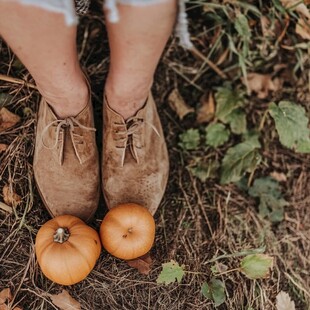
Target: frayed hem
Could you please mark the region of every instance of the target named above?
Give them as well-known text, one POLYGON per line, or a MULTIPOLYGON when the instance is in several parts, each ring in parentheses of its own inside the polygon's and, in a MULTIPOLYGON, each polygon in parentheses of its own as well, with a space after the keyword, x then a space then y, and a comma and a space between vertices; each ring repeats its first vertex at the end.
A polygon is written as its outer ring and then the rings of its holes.
POLYGON ((66 25, 69 26, 77 25, 78 21, 78 19, 75 13, 75 9, 74 5, 72 1, 64 1, 60 0, 56 1, 54 0, 50 1, 26 0, 0 0, 1 1, 15 2, 23 5, 32 6, 43 9, 50 12, 59 13, 64 15, 66 25))
MULTIPOLYGON (((118 9, 116 4, 122 4, 136 6, 141 6, 145 7, 151 5, 165 2, 168 0, 147 0, 149 1, 143 0, 105 0, 104 7, 107 11, 107 17, 109 22, 114 23, 119 22, 120 18, 118 9)), ((179 0, 179 10, 177 19, 177 23, 175 29, 175 34, 179 39, 180 44, 183 48, 188 49, 193 48, 193 44, 190 39, 190 36, 188 28, 188 22, 185 4, 185 0, 179 0)))

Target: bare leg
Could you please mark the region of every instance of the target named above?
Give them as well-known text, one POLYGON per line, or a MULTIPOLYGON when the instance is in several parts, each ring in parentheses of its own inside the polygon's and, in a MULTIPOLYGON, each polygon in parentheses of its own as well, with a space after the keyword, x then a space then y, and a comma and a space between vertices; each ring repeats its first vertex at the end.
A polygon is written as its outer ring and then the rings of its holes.
POLYGON ((26 6, 16 3, 0 2, 0 34, 6 41, 27 68, 35 80, 40 92, 59 117, 74 116, 80 112, 87 103, 88 97, 88 89, 78 61, 76 45, 76 26, 67 27, 62 14, 49 12, 45 10, 30 6, 26 6))
POLYGON ((107 26, 111 55, 111 62, 108 77, 105 87, 105 91, 110 107, 127 119, 143 106, 147 97, 153 81, 153 76, 160 57, 167 41, 171 33, 175 22, 177 6, 175 0, 168 0, 164 2, 147 6, 119 5, 120 22, 116 23, 107 22, 107 26))

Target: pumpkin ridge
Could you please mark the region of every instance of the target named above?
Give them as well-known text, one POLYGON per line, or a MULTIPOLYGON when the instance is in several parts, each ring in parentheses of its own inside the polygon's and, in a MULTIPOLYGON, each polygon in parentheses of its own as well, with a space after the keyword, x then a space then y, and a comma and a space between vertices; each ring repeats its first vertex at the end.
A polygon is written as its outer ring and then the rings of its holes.
POLYGON ((81 250, 76 245, 71 242, 70 242, 66 245, 69 247, 70 247, 78 252, 86 263, 89 269, 92 270, 93 266, 89 265, 91 264, 89 263, 87 258, 81 250))
MULTIPOLYGON (((46 261, 46 258, 44 257, 49 257, 51 254, 52 253, 56 251, 52 248, 54 248, 55 244, 48 244, 50 245, 46 247, 46 249, 41 255, 40 260, 38 257, 39 264, 42 270, 42 268, 41 263, 46 261)), ((63 284, 66 285, 66 284, 55 281, 54 274, 53 276, 53 271, 50 269, 48 264, 43 264, 45 270, 46 268, 46 270, 44 273, 50 280, 59 284, 63 284)), ((67 270, 68 270, 66 259, 62 259, 62 264, 63 262, 67 270)), ((56 247, 60 248, 62 245, 56 247)), ((71 277, 70 275, 70 279, 71 281, 71 277)))
POLYGON ((38 259, 41 259, 41 257, 43 254, 47 249, 49 247, 53 245, 53 243, 49 243, 45 245, 41 245, 46 243, 44 242, 40 242, 40 244, 35 244, 36 252, 36 256, 37 254, 38 259))

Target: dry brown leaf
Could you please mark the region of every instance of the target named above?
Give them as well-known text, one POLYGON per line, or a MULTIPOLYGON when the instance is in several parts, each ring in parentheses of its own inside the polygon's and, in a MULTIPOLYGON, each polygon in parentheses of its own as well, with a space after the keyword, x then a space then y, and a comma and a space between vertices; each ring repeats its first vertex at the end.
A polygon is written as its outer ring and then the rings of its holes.
POLYGON ((181 120, 188 114, 194 112, 194 108, 188 106, 182 97, 177 89, 174 89, 170 94, 168 98, 168 102, 171 109, 175 111, 181 120))
POLYGON ((267 38, 268 37, 272 38, 275 37, 275 33, 270 24, 272 23, 270 21, 266 16, 262 15, 260 19, 261 23, 261 27, 263 35, 263 36, 267 38))
POLYGON ((148 275, 151 270, 152 260, 152 259, 149 253, 146 254, 136 259, 131 260, 127 261, 128 265, 133 268, 137 269, 141 274, 148 275))
POLYGON ((212 92, 208 93, 210 94, 205 93, 201 98, 200 101, 200 107, 197 112, 197 122, 199 123, 203 123, 208 122, 213 119, 213 118, 215 114, 215 106, 214 97, 212 92))
POLYGON ((12 294, 10 288, 4 288, 0 293, 0 305, 1 305, 7 302, 7 301, 11 301, 12 299, 12 294))
POLYGON ((276 297, 276 309, 279 310, 295 310, 295 305, 294 300, 293 302, 287 292, 281 291, 280 291, 276 297))
POLYGON ((81 306, 79 302, 77 301, 72 297, 70 295, 66 290, 61 290, 63 291, 59 294, 55 295, 50 295, 50 298, 52 302, 55 306, 59 307, 60 310, 80 310, 81 308, 81 306))
MULTIPOLYGON (((10 288, 4 288, 0 293, 0 310, 8 310, 13 309, 7 305, 12 299, 12 294, 10 288)), ((22 308, 18 307, 14 307, 13 310, 23 310, 22 308)))
POLYGON ((0 109, 0 132, 4 131, 9 128, 16 125, 20 120, 20 117, 17 115, 13 113, 12 113, 4 107, 0 109))
POLYGON ((279 182, 286 182, 287 180, 287 178, 285 174, 283 173, 278 172, 274 171, 270 173, 270 176, 274 179, 279 182))
POLYGON ((290 8, 296 11, 304 16, 309 19, 310 19, 310 13, 305 3, 302 3, 301 0, 281 0, 282 5, 287 8, 290 8))
MULTIPOLYGON (((282 85, 281 79, 277 78, 272 79, 271 75, 267 74, 249 73, 247 77, 247 81, 248 87, 250 94, 253 92, 257 93, 257 97, 261 99, 265 99, 268 95, 269 91, 275 91, 279 90, 282 85)), ((242 78, 242 82, 246 85, 245 80, 246 79, 242 78)))
POLYGON ((6 184, 3 188, 3 199, 6 204, 10 206, 15 207, 21 202, 21 197, 17 194, 16 193, 11 191, 10 187, 7 185, 6 184))
POLYGON ((297 23, 296 24, 295 30, 297 34, 301 36, 303 39, 310 40, 310 19, 307 23, 303 18, 299 18, 297 23))
POLYGON ((0 153, 1 153, 7 150, 8 146, 8 145, 0 143, 0 153))

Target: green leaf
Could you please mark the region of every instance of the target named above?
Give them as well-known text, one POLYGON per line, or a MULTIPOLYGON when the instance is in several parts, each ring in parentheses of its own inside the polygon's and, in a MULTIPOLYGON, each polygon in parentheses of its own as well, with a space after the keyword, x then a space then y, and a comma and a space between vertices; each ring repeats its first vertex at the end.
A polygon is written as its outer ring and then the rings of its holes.
POLYGON ((284 207, 288 205, 288 202, 282 198, 282 195, 280 190, 280 186, 278 182, 270 177, 264 177, 255 180, 252 187, 250 188, 248 192, 250 196, 260 198, 259 211, 260 215, 265 218, 266 217, 273 222, 279 222, 283 220, 284 216, 284 207))
POLYGON ((157 279, 157 283, 163 283, 167 285, 168 284, 173 283, 176 281, 180 283, 185 273, 185 272, 182 265, 181 267, 176 261, 172 260, 170 262, 162 264, 163 269, 162 270, 157 279))
POLYGON ((289 101, 281 101, 278 105, 271 103, 269 107, 269 112, 273 118, 275 122, 276 128, 279 135, 280 142, 285 146, 292 149, 295 149, 296 152, 306 153, 310 152, 310 129, 308 128, 308 124, 309 120, 305 114, 305 109, 301 106, 289 101))
POLYGON ((216 173, 220 165, 219 164, 217 160, 211 161, 211 160, 207 163, 202 162, 197 164, 196 166, 188 168, 193 175, 201 180, 201 182, 205 182, 208 178, 215 178, 217 175, 217 173, 216 173))
POLYGON ((263 254, 251 254, 253 255, 248 255, 241 260, 241 263, 240 268, 241 272, 245 274, 248 278, 253 279, 265 278, 269 277, 269 274, 270 270, 273 266, 273 258, 270 256, 263 254))
POLYGON ((238 14, 235 20, 234 26, 240 36, 245 40, 249 40, 251 36, 251 31, 249 26, 247 17, 244 15, 240 13, 241 14, 238 14))
POLYGON ((252 136, 251 138, 228 149, 228 150, 224 157, 222 162, 221 175, 221 184, 227 184, 231 182, 235 182, 239 181, 246 172, 252 172, 257 166, 261 160, 261 156, 258 151, 261 146, 258 140, 258 136, 252 136))
POLYGON ((299 141, 299 142, 297 146, 296 151, 300 153, 310 153, 310 140, 303 140, 299 141))
POLYGON ((231 129, 232 132, 236 134, 242 134, 246 132, 247 128, 246 115, 244 111, 241 109, 239 108, 235 110, 229 115, 228 116, 227 120, 230 125, 231 129))
POLYGON ((217 89, 219 90, 215 93, 216 107, 216 117, 224 123, 228 123, 229 121, 229 115, 236 109, 240 107, 244 106, 245 102, 244 94, 243 92, 239 92, 232 90, 230 86, 225 86, 227 87, 221 87, 217 89))
POLYGON ((223 124, 217 123, 213 123, 215 124, 210 124, 206 129, 206 144, 216 148, 217 147, 224 144, 224 143, 228 141, 229 137, 229 132, 223 124))
POLYGON ((209 283, 205 282, 202 286, 201 291, 203 295, 207 298, 213 300, 216 307, 220 305, 225 302, 226 298, 225 290, 225 286, 223 282, 217 279, 213 278, 212 278, 209 283))
POLYGON ((200 137, 199 130, 197 129, 190 129, 179 135, 180 140, 179 145, 180 146, 185 150, 194 150, 198 148, 200 141, 200 137))

